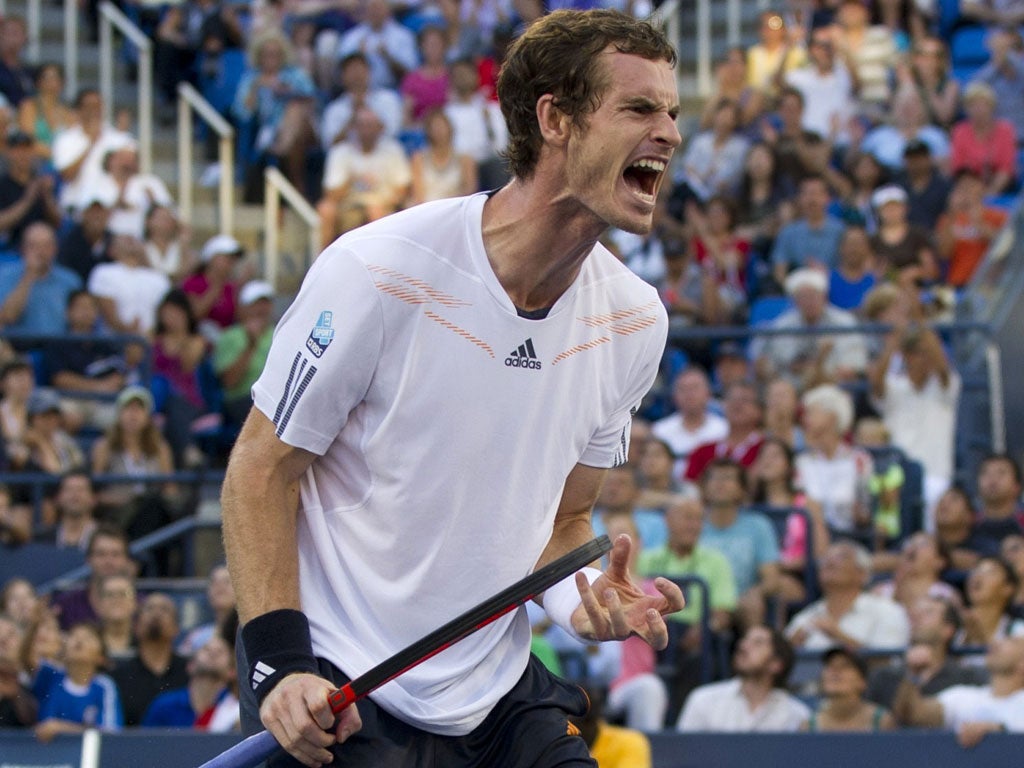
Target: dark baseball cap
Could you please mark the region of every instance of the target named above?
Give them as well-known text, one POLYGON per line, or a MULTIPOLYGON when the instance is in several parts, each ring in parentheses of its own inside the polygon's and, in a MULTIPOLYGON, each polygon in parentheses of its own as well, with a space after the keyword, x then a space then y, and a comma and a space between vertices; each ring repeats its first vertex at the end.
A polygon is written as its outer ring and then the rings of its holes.
POLYGON ((33 138, 27 133, 19 129, 14 129, 7 134, 7 144, 9 147, 20 146, 31 146, 35 143, 33 138))
POLYGON ((931 149, 927 143, 920 139, 912 139, 905 144, 903 154, 904 156, 913 155, 931 155, 931 149))
POLYGON ((847 659, 858 671, 865 681, 868 679, 868 665, 866 660, 861 656, 847 647, 841 646, 835 646, 824 652, 821 663, 826 664, 837 656, 841 656, 847 659))

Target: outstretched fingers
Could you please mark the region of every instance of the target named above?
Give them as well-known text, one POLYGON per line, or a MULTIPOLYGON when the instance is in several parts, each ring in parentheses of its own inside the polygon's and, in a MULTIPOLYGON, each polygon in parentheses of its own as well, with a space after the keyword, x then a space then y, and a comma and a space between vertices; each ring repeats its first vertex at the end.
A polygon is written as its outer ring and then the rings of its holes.
POLYGON ((590 626, 590 633, 593 639, 599 640, 608 637, 611 625, 608 615, 591 586, 584 573, 578 572, 575 577, 577 587, 581 597, 581 602, 587 616, 590 626))
POLYGON ((667 603, 661 610, 661 615, 666 615, 680 611, 685 607, 685 600, 681 588, 676 584, 670 580, 663 577, 658 577, 655 581, 655 587, 661 593, 667 603))

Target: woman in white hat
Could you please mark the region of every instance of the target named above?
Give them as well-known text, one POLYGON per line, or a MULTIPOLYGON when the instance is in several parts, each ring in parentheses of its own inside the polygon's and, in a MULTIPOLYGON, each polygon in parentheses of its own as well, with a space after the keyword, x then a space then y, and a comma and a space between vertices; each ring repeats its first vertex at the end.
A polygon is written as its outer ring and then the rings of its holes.
POLYGON ((222 330, 232 325, 236 320, 239 285, 245 281, 239 279, 236 268, 246 253, 238 240, 228 235, 216 235, 205 242, 200 254, 200 263, 192 274, 183 281, 182 288, 188 296, 194 315, 204 335, 213 342, 222 330))

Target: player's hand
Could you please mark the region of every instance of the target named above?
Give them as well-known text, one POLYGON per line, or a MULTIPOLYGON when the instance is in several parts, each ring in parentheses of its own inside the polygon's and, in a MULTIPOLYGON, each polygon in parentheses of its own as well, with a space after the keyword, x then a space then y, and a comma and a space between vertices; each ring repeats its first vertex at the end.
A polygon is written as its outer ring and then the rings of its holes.
POLYGON ((633 581, 628 568, 632 543, 628 535, 622 534, 615 541, 609 556, 609 566, 591 586, 583 573, 577 573, 576 580, 582 603, 572 615, 572 627, 583 637, 595 640, 622 640, 636 633, 657 650, 665 649, 668 642, 668 632, 663 616, 682 610, 685 603, 681 590, 675 583, 660 577, 654 581, 660 596, 646 595, 633 581))
POLYGON ((989 722, 969 722, 961 725, 958 729, 956 733, 957 740, 961 747, 969 749, 978 745, 988 733, 995 733, 1003 731, 1001 724, 989 722))
POLYGON ((314 768, 333 762, 333 755, 328 749, 336 743, 342 743, 361 728, 361 720, 355 706, 349 706, 336 717, 330 707, 328 698, 334 688, 330 682, 315 675, 303 673, 286 676, 272 689, 260 706, 260 717, 263 724, 287 752, 304 765, 314 768))

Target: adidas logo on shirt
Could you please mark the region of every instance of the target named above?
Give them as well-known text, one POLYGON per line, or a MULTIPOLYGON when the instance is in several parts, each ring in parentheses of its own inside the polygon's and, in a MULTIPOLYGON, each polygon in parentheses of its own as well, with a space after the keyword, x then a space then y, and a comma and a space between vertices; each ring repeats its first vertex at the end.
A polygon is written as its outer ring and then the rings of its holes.
POLYGON ((511 352, 504 362, 506 366, 515 368, 539 370, 543 366, 537 358, 533 345, 532 338, 528 338, 525 342, 511 352))

